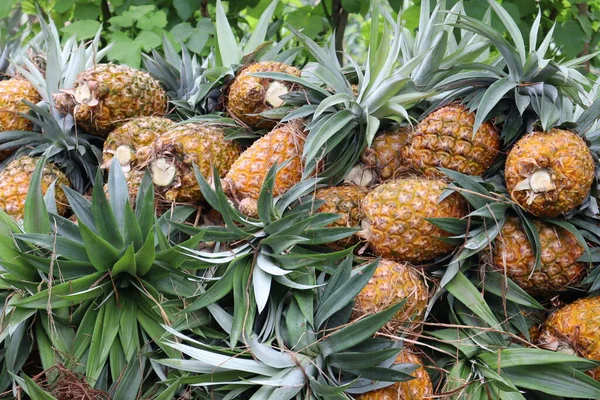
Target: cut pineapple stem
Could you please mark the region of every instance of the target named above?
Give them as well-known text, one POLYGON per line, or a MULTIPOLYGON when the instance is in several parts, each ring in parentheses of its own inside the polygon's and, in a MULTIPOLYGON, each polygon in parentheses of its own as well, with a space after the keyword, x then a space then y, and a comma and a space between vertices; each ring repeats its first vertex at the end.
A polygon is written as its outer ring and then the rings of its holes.
POLYGON ((151 167, 152 179, 154 183, 159 186, 169 186, 174 180, 176 176, 176 170, 175 166, 167 162, 166 158, 160 158, 152 163, 151 167))
POLYGON ((133 156, 133 152, 131 148, 126 145, 122 145, 116 148, 115 155, 121 166, 128 166, 132 160, 133 156))
POLYGON ((277 108, 282 106, 284 102, 280 97, 281 96, 287 94, 288 90, 287 86, 277 81, 273 81, 269 86, 266 92, 265 100, 267 104, 274 108, 277 108))
POLYGON ((543 169, 539 169, 531 175, 517 184, 514 189, 516 191, 520 191, 524 190, 533 192, 534 193, 542 193, 551 191, 556 189, 556 186, 553 182, 552 176, 549 170, 543 169))

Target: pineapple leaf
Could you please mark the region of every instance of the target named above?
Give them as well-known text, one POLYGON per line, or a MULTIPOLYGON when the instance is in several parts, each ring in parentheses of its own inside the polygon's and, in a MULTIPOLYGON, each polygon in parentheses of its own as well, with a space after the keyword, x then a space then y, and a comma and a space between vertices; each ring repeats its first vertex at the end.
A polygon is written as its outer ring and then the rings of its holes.
POLYGON ((110 271, 119 259, 119 251, 108 242, 98 235, 94 233, 84 224, 80 222, 78 225, 82 236, 85 249, 90 261, 98 271, 110 271))
POLYGON ((539 391, 547 394, 572 398, 593 399, 600 399, 600 383, 584 373, 572 368, 558 364, 551 365, 504 368, 502 370, 504 377, 518 387, 539 391))
POLYGON ((91 209, 97 231, 99 237, 108 242, 117 249, 123 247, 123 239, 112 207, 107 198, 103 188, 102 175, 100 170, 97 175, 92 195, 92 205, 91 209))
POLYGON ((233 287, 234 272, 237 268, 237 264, 241 262, 246 262, 243 256, 232 261, 224 273, 219 279, 194 301, 185 308, 184 312, 189 313, 206 307, 216 302, 226 296, 232 291, 233 287))
POLYGON ((58 400, 49 393, 43 390, 33 379, 26 375, 21 378, 9 370, 8 372, 12 377, 15 381, 24 391, 31 399, 38 400, 58 400))
MULTIPOLYGON (((265 42, 266 37, 269 24, 277 6, 280 0, 273 0, 269 5, 263 12, 259 20, 250 37, 245 45, 243 50, 243 54, 246 55, 250 53, 255 51, 259 46, 265 42)), ((226 51, 229 51, 230 47, 225 47, 226 51)))
POLYGON ((34 172, 32 176, 26 198, 24 212, 24 228, 26 232, 33 233, 47 233, 51 231, 50 223, 46 206, 42 193, 42 176, 44 172, 44 168, 47 161, 47 157, 41 157, 38 161, 34 172))
POLYGON ((122 235, 124 235, 127 228, 125 224, 126 220, 125 216, 127 203, 129 205, 129 192, 125 176, 116 156, 112 158, 108 178, 108 185, 109 201, 115 217, 116 221, 119 222, 119 229, 122 235))
POLYGON ((445 287, 452 295, 483 320, 492 327, 499 328, 500 324, 487 304, 477 289, 462 272, 458 271, 454 277, 450 281, 446 283, 445 287))
POLYGON ((216 38, 219 51, 217 53, 222 65, 226 67, 231 67, 240 63, 242 59, 243 55, 236 38, 228 21, 227 16, 224 10, 221 0, 217 0, 216 5, 216 38))
POLYGON ((502 274, 497 272, 486 272, 485 283, 485 290, 507 300, 524 306, 543 310, 544 308, 539 302, 534 299, 515 283, 510 279, 502 274))

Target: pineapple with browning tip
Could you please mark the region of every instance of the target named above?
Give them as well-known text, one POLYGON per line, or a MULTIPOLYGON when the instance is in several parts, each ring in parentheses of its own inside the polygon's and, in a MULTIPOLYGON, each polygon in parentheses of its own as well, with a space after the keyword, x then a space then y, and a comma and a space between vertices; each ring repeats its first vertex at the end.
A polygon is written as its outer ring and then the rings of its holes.
POLYGON ((304 167, 302 155, 306 135, 302 121, 294 121, 282 125, 274 129, 266 135, 257 140, 247 149, 241 155, 232 165, 223 182, 224 189, 229 194, 241 205, 240 210, 248 215, 253 215, 262 185, 269 171, 276 163, 282 167, 277 173, 275 178, 274 195, 279 196, 301 181, 304 167))
POLYGON ((444 241, 440 237, 449 236, 446 232, 427 221, 428 218, 461 218, 466 215, 467 209, 464 199, 455 192, 440 202, 439 199, 447 185, 444 181, 419 177, 412 177, 387 182, 378 186, 367 195, 363 202, 363 210, 365 217, 365 229, 359 234, 368 241, 373 251, 378 255, 397 261, 424 262, 446 254, 455 247, 451 244, 444 241))
POLYGON ((112 158, 116 156, 123 168, 126 169, 138 161, 143 161, 148 152, 141 148, 153 145, 157 139, 171 128, 174 122, 168 119, 160 117, 139 117, 131 120, 111 132, 107 137, 104 143, 102 167, 109 168, 112 158), (140 149, 142 154, 137 154, 140 149))
POLYGON ((365 393, 357 397, 357 400, 418 400, 428 398, 433 395, 433 387, 430 376, 425 369, 420 357, 410 349, 403 347, 393 364, 415 364, 419 366, 413 373, 414 379, 408 381, 398 382, 390 386, 365 393))
POLYGON ((382 259, 372 277, 362 290, 357 296, 353 312, 355 318, 371 315, 383 310, 400 302, 406 300, 404 305, 387 323, 382 329, 387 333, 396 334, 400 331, 418 332, 428 304, 429 296, 429 289, 422 275, 412 266, 408 264, 382 259))
MULTIPOLYGON (((542 326, 539 342, 540 346, 550 349, 578 354, 586 358, 593 360, 600 360, 600 296, 584 298, 577 300, 553 313, 542 326)), ((597 380, 600 380, 600 367, 591 371, 592 376, 597 380)))
POLYGON ((251 74, 262 72, 280 72, 299 77, 301 71, 292 66, 279 62, 267 61, 263 61, 248 65, 237 74, 229 89, 226 101, 226 108, 232 117, 254 128, 272 128, 276 125, 276 121, 269 120, 256 114, 281 107, 284 101, 279 97, 289 92, 291 84, 287 82, 275 81, 270 79, 251 76, 251 74))
POLYGON ((584 249, 573 234, 566 229, 537 220, 533 221, 539 233, 541 253, 541 268, 535 268, 535 254, 521 221, 517 218, 508 218, 504 224, 500 233, 493 243, 492 264, 495 269, 503 272, 528 293, 535 295, 546 295, 565 290, 570 286, 577 284, 584 278, 585 264, 577 261, 584 253, 584 249))
POLYGON ((594 177, 595 165, 591 152, 583 139, 573 132, 561 129, 552 129, 547 132, 534 132, 519 140, 508 155, 505 167, 505 177, 508 190, 513 200, 531 214, 541 217, 556 217, 562 214, 567 213, 583 203, 590 192, 594 177))
POLYGON ((91 133, 104 136, 133 117, 152 116, 164 116, 167 111, 167 97, 159 82, 153 78, 146 72, 122 65, 104 64, 99 64, 79 74, 73 88, 64 90, 54 96, 57 107, 62 111, 73 114, 77 123, 91 133))
MULTIPOLYGON (((317 200, 323 200, 324 202, 316 212, 333 213, 340 215, 339 219, 331 224, 330 227, 349 228, 358 228, 363 217, 361 210, 361 203, 368 192, 367 188, 356 185, 348 185, 345 186, 321 188, 316 191, 314 197, 317 200)), ((355 235, 350 237, 327 245, 330 247, 338 249, 347 247, 357 243, 358 239, 355 235)))
POLYGON ((392 179, 396 179, 410 170, 403 159, 402 150, 406 145, 410 136, 412 131, 412 127, 401 127, 391 131, 385 131, 376 136, 371 146, 365 149, 360 157, 365 166, 374 171, 376 176, 381 183, 392 179))
MULTIPOLYGON (((24 210, 25 202, 31 179, 39 159, 27 156, 23 156, 10 162, 0 173, 0 208, 16 220, 22 220, 24 215, 24 210)), ((67 210, 67 199, 62 189, 62 185, 69 186, 70 183, 67 177, 58 167, 50 163, 45 166, 42 178, 42 191, 44 195, 52 183, 55 182, 55 188, 57 207, 59 215, 65 215, 67 210)))
POLYGON ((167 202, 195 203, 202 200, 201 191, 195 176, 194 169, 194 163, 206 179, 212 178, 213 168, 217 169, 222 177, 229 171, 235 160, 239 157, 240 149, 234 141, 226 140, 223 128, 217 124, 201 123, 189 123, 174 127, 159 138, 147 162, 158 194, 162 195, 167 202))
POLYGON ((458 104, 451 104, 443 107, 431 113, 421 121, 410 135, 406 145, 402 149, 402 159, 408 167, 430 177, 444 177, 443 173, 436 168, 441 167, 470 175, 482 175, 492 164, 500 149, 500 136, 493 124, 489 122, 484 123, 473 133, 475 114, 469 111, 465 106, 458 104))

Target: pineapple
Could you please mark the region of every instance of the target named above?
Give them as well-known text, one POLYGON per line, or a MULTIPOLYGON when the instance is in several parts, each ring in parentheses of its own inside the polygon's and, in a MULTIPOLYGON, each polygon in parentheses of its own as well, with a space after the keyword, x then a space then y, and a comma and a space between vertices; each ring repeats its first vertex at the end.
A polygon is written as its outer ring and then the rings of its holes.
POLYGON ((591 152, 583 139, 573 132, 566 130, 553 128, 547 132, 534 132, 519 140, 508 155, 505 167, 505 177, 508 190, 513 200, 531 214, 541 217, 556 217, 569 212, 581 204, 589 194, 594 177, 595 166, 591 152))
POLYGON ((13 78, 0 81, 0 131, 29 130, 32 128, 32 122, 18 114, 21 113, 27 113, 30 109, 22 100, 26 100, 34 104, 40 102, 41 98, 34 86, 25 79, 17 78, 13 78))
POLYGON ((414 400, 428 398, 433 395, 433 387, 430 376, 425 369, 419 356, 409 349, 404 346, 396 358, 394 364, 415 364, 420 367, 412 374, 415 379, 403 382, 398 382, 390 386, 380 389, 362 394, 355 399, 360 400, 414 400))
POLYGON ((567 289, 569 286, 577 284, 584 277, 585 264, 577 261, 584 253, 584 249, 573 234, 564 228, 535 220, 533 221, 539 233, 541 253, 541 268, 535 268, 535 253, 530 243, 521 221, 517 218, 508 218, 505 222, 498 237, 493 241, 492 264, 494 268, 505 273, 522 288, 531 294, 538 295, 550 294, 567 289))
POLYGON ((404 305, 386 325, 383 330, 391 334, 396 334, 400 331, 405 330, 415 332, 419 330, 428 304, 429 296, 429 290, 421 273, 408 264, 381 259, 375 272, 367 284, 357 296, 354 308, 354 314, 355 318, 373 314, 400 302, 406 300, 404 305))
POLYGON ((145 72, 122 65, 104 64, 99 64, 84 71, 78 75, 73 88, 64 90, 55 95, 55 102, 61 111, 73 114, 77 123, 91 133, 104 136, 131 118, 146 116, 164 116, 167 111, 167 97, 159 82, 145 72))
POLYGON ((449 235, 426 220, 428 218, 463 218, 466 214, 466 205, 462 197, 454 193, 439 203, 439 199, 447 185, 444 181, 416 177, 390 181, 378 186, 367 195, 363 202, 363 210, 365 217, 366 228, 361 232, 361 236, 366 239, 376 254, 397 261, 422 262, 446 254, 455 247, 439 238, 449 235))
MULTIPOLYGON (((22 220, 24 215, 24 208, 30 182, 37 163, 40 159, 27 156, 22 156, 10 162, 0 173, 0 209, 2 209, 16 220, 22 220)), ((58 167, 53 164, 46 164, 42 179, 42 192, 45 193, 54 181, 58 213, 65 216, 67 209, 67 199, 61 187, 62 185, 69 186, 70 183, 67 177, 58 167)))
POLYGON ((412 127, 401 127, 394 130, 381 132, 374 140, 371 146, 365 149, 361 156, 361 160, 364 165, 373 171, 380 182, 396 179, 409 170, 402 156, 402 150, 407 143, 412 131, 412 127))
POLYGON ((234 198, 249 215, 253 215, 254 204, 258 199, 262 185, 271 167, 277 163, 281 168, 276 175, 274 190, 276 196, 283 194, 294 185, 301 181, 304 165, 302 158, 302 153, 305 140, 304 124, 298 120, 278 126, 266 135, 257 140, 247 149, 241 155, 232 165, 223 182, 226 192, 234 198))
POLYGON ((146 156, 147 151, 142 150, 141 153, 145 156, 141 157, 136 153, 142 148, 153 145, 157 139, 171 128, 174 122, 168 119, 160 117, 139 117, 131 120, 111 132, 107 137, 104 143, 102 164, 104 168, 108 168, 113 157, 116 156, 124 169, 126 169, 137 160, 142 159, 146 156))
POLYGON ((482 175, 492 164, 500 149, 500 137, 492 122, 485 122, 478 128, 477 132, 473 134, 475 115, 467 110, 465 106, 458 104, 452 104, 443 107, 433 112, 423 119, 409 137, 407 144, 402 149, 402 159, 405 165, 429 177, 441 177, 445 176, 436 168, 441 167, 470 175, 482 175))
POLYGON ((240 151, 236 143, 225 139, 223 128, 216 124, 202 123, 188 123, 174 127, 158 138, 147 163, 150 165, 150 171, 158 192, 167 202, 195 203, 203 199, 194 172, 195 163, 203 177, 211 177, 213 168, 217 169, 222 178, 230 169, 235 160, 239 157, 240 151))
MULTIPOLYGON (((567 352, 576 353, 586 358, 593 360, 600 360, 600 297, 588 297, 577 300, 553 313, 542 326, 539 342, 541 346, 554 350, 561 350, 567 352)), ((600 380, 600 367, 590 371, 596 380, 600 380)))
POLYGON ((226 107, 231 116, 235 119, 253 128, 272 128, 276 125, 276 121, 269 120, 256 114, 283 106, 283 100, 279 97, 285 94, 291 89, 290 83, 251 76, 251 74, 262 72, 280 72, 295 76, 300 76, 300 71, 296 68, 281 62, 267 61, 263 61, 248 65, 237 74, 230 87, 227 96, 226 107))
MULTIPOLYGON (((352 228, 359 227, 362 219, 361 204, 369 189, 356 185, 348 185, 345 186, 321 188, 316 191, 314 197, 317 200, 323 200, 324 202, 316 212, 334 213, 339 214, 340 218, 329 226, 331 227, 352 228)), ((333 248, 344 248, 354 244, 358 241, 355 236, 329 244, 333 248)))

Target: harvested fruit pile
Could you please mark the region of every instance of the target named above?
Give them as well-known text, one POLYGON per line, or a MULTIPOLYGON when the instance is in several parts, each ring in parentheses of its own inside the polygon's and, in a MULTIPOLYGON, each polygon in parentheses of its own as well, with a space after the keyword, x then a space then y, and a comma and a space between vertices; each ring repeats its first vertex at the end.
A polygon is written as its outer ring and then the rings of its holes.
POLYGON ((370 12, 373 33, 364 63, 347 56, 343 67, 333 42, 320 45, 294 29, 278 43, 264 42, 277 1, 266 8, 254 33, 241 45, 217 0, 215 51, 201 61, 182 47, 179 53, 166 38, 163 53, 145 57, 145 71, 107 62, 98 36, 89 43, 62 42, 54 23, 40 17, 43 31, 24 46, 6 49, 0 62, 6 79, 0 81, 0 198, 1 398, 64 399, 427 399, 600 399, 600 282, 599 166, 600 132, 600 88, 576 69, 595 54, 571 61, 549 58, 550 37, 538 37, 540 14, 527 38, 499 3, 489 0, 490 11, 482 22, 466 15, 460 2, 449 10, 422 1, 420 25, 414 36, 375 1, 370 12), (305 66, 294 63, 302 50, 313 58, 305 66), (490 17, 496 14, 507 32, 493 30, 490 17))

